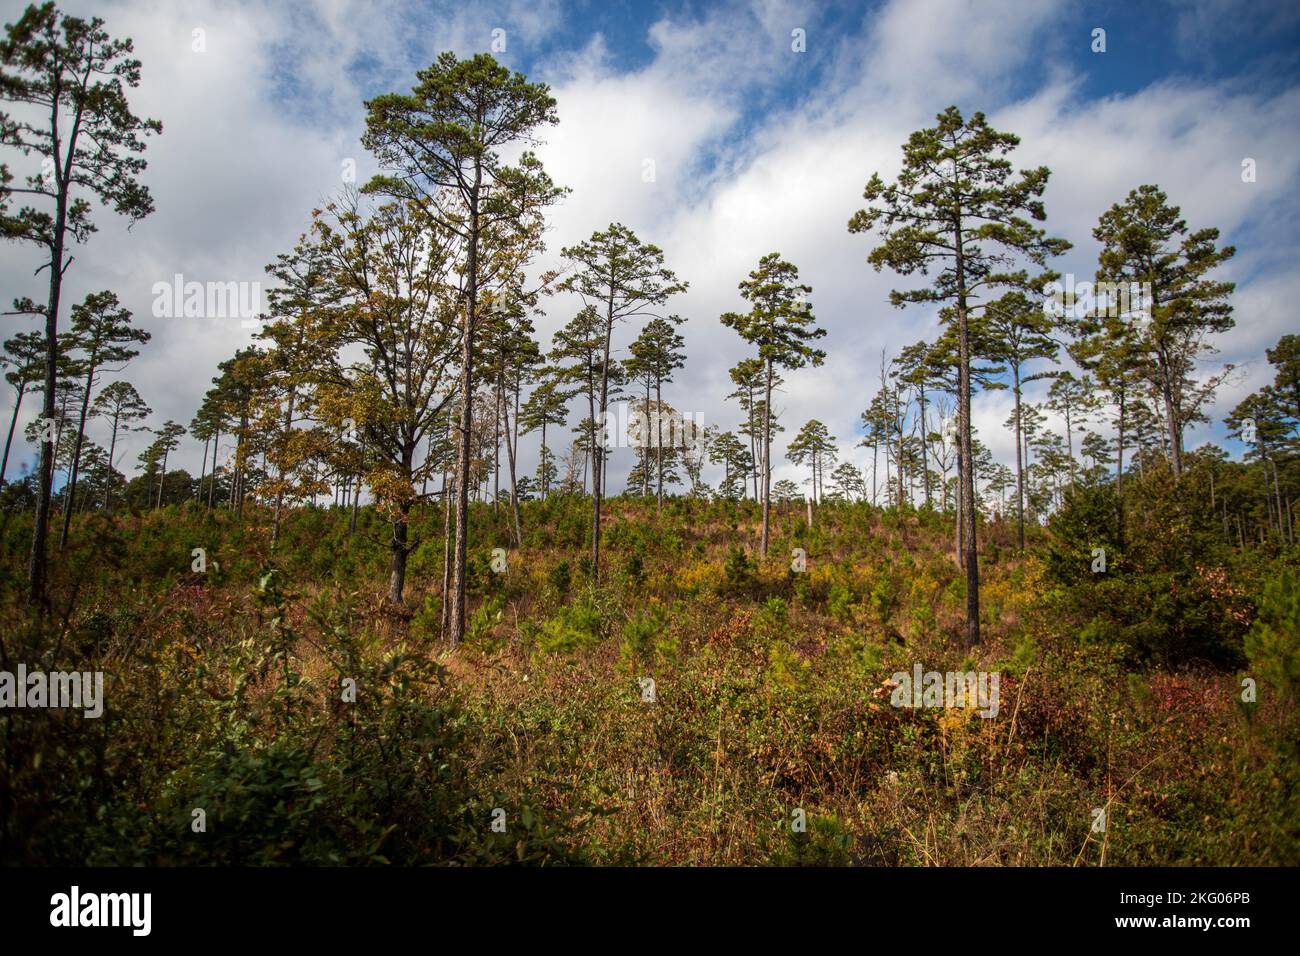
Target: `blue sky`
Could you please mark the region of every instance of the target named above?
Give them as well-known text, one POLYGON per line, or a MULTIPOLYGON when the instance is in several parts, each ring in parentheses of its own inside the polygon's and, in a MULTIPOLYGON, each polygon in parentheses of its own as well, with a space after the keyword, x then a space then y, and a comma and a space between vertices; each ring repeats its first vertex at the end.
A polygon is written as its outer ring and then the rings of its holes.
MULTIPOLYGON (((444 4, 326 0, 271 5, 237 0, 103 0, 65 6, 101 15, 112 33, 133 37, 145 79, 131 97, 139 112, 163 120, 165 133, 150 145, 147 178, 159 210, 128 233, 108 216, 69 272, 69 297, 112 287, 155 338, 125 373, 155 410, 154 425, 170 417, 187 425, 218 363, 251 340, 236 320, 152 318, 150 289, 178 272, 201 281, 260 281, 264 265, 293 244, 313 208, 340 187, 340 167, 354 161, 361 179, 375 170, 359 146, 366 97, 412 86, 415 71, 448 48, 463 56, 491 48, 494 28, 506 31, 505 63, 551 85, 561 119, 538 152, 554 178, 574 191, 554 216, 543 268, 558 264, 558 250, 617 220, 659 246, 692 288, 668 307, 687 318, 688 363, 665 398, 725 429, 738 423, 726 370, 747 353, 716 317, 741 305, 735 286, 766 252, 779 251, 802 269, 830 356, 824 367, 791 374, 779 401, 789 437, 809 418, 821 418, 839 440, 842 457, 870 465, 870 450, 855 447, 859 416, 876 386, 881 355, 938 333, 934 310, 890 308, 887 292, 902 281, 865 265, 870 242, 844 228, 872 172, 896 173, 903 140, 951 102, 1021 136, 1016 165, 1049 165, 1048 228, 1076 244, 1054 267, 1087 278, 1096 266, 1091 230, 1101 212, 1140 183, 1158 182, 1194 228, 1216 225, 1239 252, 1222 274, 1236 283, 1237 328, 1222 337, 1203 374, 1232 362, 1237 369, 1188 443, 1224 440, 1221 420, 1237 401, 1272 377, 1262 352, 1295 325, 1300 117, 1300 3, 1251 1, 901 0, 861 4, 768 0, 662 4, 520 0, 444 4), (791 51, 791 29, 806 30, 806 53, 791 51), (1241 161, 1256 160, 1257 182, 1241 182, 1241 161), (1093 28, 1106 30, 1106 53, 1092 52, 1093 28)), ((1009 462, 1008 395, 994 392, 977 397, 974 422, 998 459, 1009 462)), ((13 294, 38 294, 26 252, 18 250, 0 262, 0 276, 13 294)), ((537 322, 544 341, 576 311, 576 304, 555 296, 537 322)), ((130 469, 146 437, 132 436, 121 460, 130 469)), ((183 445, 179 462, 197 470, 200 450, 183 445)), ((622 351, 639 330, 623 328, 614 345, 622 351)), ((781 459, 775 477, 804 478, 781 459)), ((7 22, 20 8, 8 0, 0 8, 7 22)), ((614 462, 618 487, 631 459, 614 462)), ((33 448, 17 455, 29 467, 33 448)))

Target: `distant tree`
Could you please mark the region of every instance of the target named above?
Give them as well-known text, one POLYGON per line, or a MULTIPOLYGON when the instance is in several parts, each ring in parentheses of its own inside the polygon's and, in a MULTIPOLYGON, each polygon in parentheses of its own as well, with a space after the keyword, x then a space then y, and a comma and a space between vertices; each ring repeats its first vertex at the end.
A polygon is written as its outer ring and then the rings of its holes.
POLYGON ((205 402, 211 401, 215 412, 225 424, 225 431, 234 436, 235 442, 229 491, 229 504, 235 510, 237 519, 242 521, 244 501, 250 485, 250 466, 254 459, 255 432, 252 428, 256 390, 262 376, 261 365, 263 352, 255 346, 237 351, 233 357, 218 364, 218 375, 212 379, 214 386, 205 402))
POLYGON ((1288 509, 1283 498, 1277 463, 1278 453, 1294 441, 1294 427, 1288 419, 1285 403, 1280 390, 1273 386, 1266 386, 1241 401, 1225 419, 1230 435, 1239 439, 1246 445, 1245 459, 1259 461, 1262 471, 1266 514, 1270 527, 1275 525, 1280 535, 1285 538, 1288 534, 1288 509), (1275 499, 1270 502, 1270 484, 1275 499))
POLYGON ((1005 464, 997 463, 988 481, 988 489, 999 496, 999 513, 1005 508, 1006 500, 1006 492, 1011 488, 1016 486, 1016 480, 1010 469, 1005 464))
POLYGON ((588 414, 582 424, 585 447, 591 461, 593 486, 600 480, 596 459, 597 438, 596 424, 601 391, 605 328, 605 323, 594 307, 586 306, 553 336, 553 347, 548 357, 558 382, 571 388, 574 394, 586 396, 588 414))
POLYGON ((656 450, 656 494, 658 506, 662 510, 664 475, 663 397, 662 388, 664 383, 672 381, 673 373, 685 365, 684 338, 675 330, 674 323, 680 324, 682 320, 674 315, 668 320, 654 317, 643 329, 641 335, 630 345, 631 358, 623 362, 628 369, 645 375, 654 388, 656 414, 649 424, 652 434, 647 436, 656 450))
POLYGON ((263 491, 274 495, 271 549, 278 545, 286 497, 293 502, 323 490, 315 471, 326 441, 320 429, 298 427, 310 421, 313 401, 314 370, 322 366, 335 342, 314 323, 314 315, 335 302, 340 290, 330 287, 322 248, 303 236, 291 252, 279 254, 264 270, 275 281, 268 293, 269 314, 263 317, 257 338, 265 343, 262 371, 255 397, 268 465, 275 470, 263 491))
MULTIPOLYGON (((588 240, 562 250, 571 271, 557 288, 577 293, 587 309, 593 310, 601 323, 602 343, 596 420, 602 429, 606 429, 610 394, 612 337, 615 324, 637 316, 653 315, 652 310, 663 305, 674 295, 687 290, 689 284, 679 280, 674 272, 665 267, 663 251, 653 244, 643 243, 633 231, 619 223, 611 223, 607 230, 594 232, 588 240)), ((600 572, 601 503, 605 468, 605 443, 603 439, 593 450, 593 519, 592 542, 593 577, 598 581, 600 572)))
POLYGON ((897 378, 900 383, 911 387, 916 395, 919 420, 918 424, 922 450, 921 463, 926 506, 931 507, 931 489, 929 477, 929 451, 931 430, 928 425, 927 411, 930 401, 928 396, 941 382, 941 372, 934 348, 928 343, 922 341, 903 348, 897 360, 897 378))
MULTIPOLYGON (((764 429, 759 411, 762 404, 760 396, 764 389, 765 363, 759 358, 745 358, 729 370, 730 379, 738 387, 726 397, 737 400, 746 419, 739 428, 739 434, 749 438, 753 496, 756 501, 760 500, 758 464, 764 459, 761 445, 764 429)), ((774 376, 773 391, 782 383, 778 373, 774 376)), ((742 491, 746 478, 742 477, 742 491)))
POLYGON ((100 391, 91 409, 91 416, 107 418, 110 426, 110 442, 106 462, 106 479, 103 490, 103 508, 110 510, 114 470, 113 463, 117 439, 120 431, 131 430, 132 423, 142 421, 153 412, 144 402, 134 387, 127 381, 119 380, 108 384, 100 391))
POLYGON ((806 423, 789 443, 787 450, 787 458, 796 465, 808 465, 811 470, 811 487, 813 503, 820 501, 824 479, 824 470, 826 466, 833 463, 838 454, 834 444, 835 440, 823 423, 815 419, 806 423))
MULTIPOLYGON (((139 352, 130 345, 147 343, 151 337, 147 331, 132 328, 130 324, 132 313, 120 305, 116 295, 108 291, 89 294, 83 302, 72 308, 71 339, 79 353, 79 367, 84 377, 84 388, 75 439, 68 493, 68 501, 75 499, 83 438, 90 401, 97 375, 109 365, 117 366, 111 371, 118 371, 139 352)), ((72 510, 65 507, 59 545, 60 551, 66 546, 72 510)))
POLYGON ((1065 425, 1066 450, 1069 459, 1070 481, 1074 482, 1075 448, 1073 437, 1076 427, 1086 421, 1086 416, 1096 407, 1092 397, 1093 383, 1087 375, 1080 379, 1067 370, 1056 374, 1049 389, 1047 406, 1063 417, 1065 425))
POLYGON ((682 464, 690 484, 690 496, 703 499, 709 495, 709 489, 703 480, 703 468, 710 459, 712 446, 717 437, 718 429, 714 426, 701 426, 696 420, 686 417, 678 417, 677 424, 681 442, 679 448, 682 464))
POLYGON ((774 484, 770 489, 771 496, 779 502, 786 504, 799 500, 801 496, 798 486, 792 481, 788 479, 781 479, 774 484))
POLYGON ((720 496, 729 499, 743 498, 745 494, 746 478, 753 466, 751 454, 733 432, 727 431, 717 436, 713 443, 710 453, 710 459, 713 463, 723 465, 724 475, 718 491, 720 496))
POLYGON ((1102 215, 1092 235, 1102 246, 1096 279, 1126 285, 1138 284, 1151 295, 1150 309, 1143 312, 1144 326, 1138 338, 1138 347, 1152 360, 1143 366, 1163 403, 1170 462, 1176 477, 1182 475, 1183 435, 1186 425, 1204 418, 1200 410, 1232 367, 1202 382, 1193 378, 1199 357, 1215 351, 1206 337, 1234 327, 1229 299, 1234 283, 1211 280, 1206 274, 1234 256, 1234 246, 1217 247, 1219 232, 1215 227, 1189 232, 1177 206, 1171 206, 1158 186, 1142 185, 1102 215))
POLYGON ((839 464, 831 474, 831 480, 835 495, 843 500, 851 502, 861 500, 865 497, 865 484, 861 471, 853 463, 846 461, 839 464))
POLYGON ((28 389, 44 380, 44 365, 45 357, 44 340, 39 332, 21 332, 5 342, 0 358, 0 367, 6 368, 5 379, 15 390, 15 403, 6 439, 3 457, 0 461, 0 487, 3 487, 12 442, 23 399, 28 389))
POLYGON ((165 478, 167 474, 167 463, 169 456, 179 445, 180 438, 186 434, 186 429, 175 422, 169 420, 155 432, 155 441, 142 452, 140 460, 147 473, 151 473, 154 467, 158 468, 159 480, 156 507, 162 508, 165 478))
POLYGON ((1102 462, 1109 459, 1111 452, 1111 442, 1103 436, 1095 432, 1086 432, 1080 444, 1081 452, 1083 456, 1091 460, 1094 468, 1101 466, 1102 462))
POLYGON ((539 381, 524 404, 519 417, 526 435, 535 430, 540 431, 541 442, 538 471, 541 498, 545 501, 556 472, 554 457, 546 441, 547 426, 562 427, 568 420, 568 405, 573 393, 565 389, 554 368, 548 366, 539 373, 539 381))
POLYGON ((769 542, 769 494, 772 468, 770 452, 772 432, 771 396, 776 369, 797 369, 809 364, 820 366, 826 354, 808 343, 826 335, 825 330, 815 326, 815 320, 806 298, 812 291, 811 287, 798 281, 798 268, 774 252, 762 257, 757 268, 739 286, 741 296, 752 305, 748 313, 727 313, 720 317, 722 324, 737 331, 745 341, 756 348, 764 369, 762 421, 763 434, 761 470, 763 474, 763 493, 761 551, 766 556, 769 542))
POLYGON ((1300 420, 1300 335, 1290 334, 1281 337, 1275 347, 1266 350, 1267 359, 1276 369, 1274 385, 1277 390, 1278 398, 1287 417, 1293 420, 1300 420))
POLYGON ((885 449, 886 473, 884 485, 887 491, 890 486, 889 475, 889 463, 891 452, 891 436, 893 427, 895 402, 887 374, 888 365, 885 354, 882 349, 880 365, 880 388, 873 396, 868 406, 860 415, 864 436, 859 443, 862 447, 870 447, 873 453, 871 502, 876 505, 878 486, 877 478, 879 449, 883 445, 885 449))
MULTIPOLYGON (((515 546, 523 546, 517 497, 513 492, 517 477, 516 465, 519 410, 519 400, 525 378, 532 377, 543 361, 539 346, 534 337, 536 330, 524 307, 518 301, 504 304, 489 316, 484 331, 483 357, 486 377, 493 387, 496 412, 494 426, 494 445, 498 450, 504 437, 512 491, 507 499, 510 505, 515 546), (510 408, 512 398, 515 411, 515 425, 511 427, 510 408)), ((499 498, 499 468, 494 470, 494 510, 497 506, 495 499, 499 498)), ((497 450, 493 458, 499 462, 500 455, 497 450)))
POLYGON ((1022 291, 1016 290, 1006 294, 986 308, 981 329, 981 351, 985 357, 1003 364, 1011 372, 1013 401, 1013 428, 1016 441, 1016 504, 1019 550, 1024 551, 1024 466, 1021 455, 1022 440, 1022 388, 1025 384, 1050 375, 1050 373, 1026 374, 1025 367, 1035 360, 1057 361, 1059 345, 1052 335, 1054 325, 1051 316, 1045 312, 1040 302, 1032 301, 1022 291))

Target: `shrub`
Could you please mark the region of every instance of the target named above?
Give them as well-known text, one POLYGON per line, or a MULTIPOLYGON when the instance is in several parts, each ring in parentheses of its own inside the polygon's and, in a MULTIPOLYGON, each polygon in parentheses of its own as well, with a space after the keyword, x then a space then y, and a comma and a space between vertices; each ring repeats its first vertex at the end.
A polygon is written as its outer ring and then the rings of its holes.
POLYGON ((1257 618, 1245 636, 1245 652, 1252 669, 1272 685, 1282 699, 1294 701, 1300 681, 1300 590, 1292 570, 1285 567, 1265 584, 1261 595, 1257 618))
POLYGON ((732 596, 746 595, 752 592, 757 582, 755 565, 743 548, 732 546, 723 567, 723 580, 719 588, 721 594, 732 596))
POLYGON ((537 635, 538 649, 547 654, 568 653, 599 642, 603 637, 604 619, 592 595, 588 593, 580 600, 560 608, 555 615, 543 623, 537 635))

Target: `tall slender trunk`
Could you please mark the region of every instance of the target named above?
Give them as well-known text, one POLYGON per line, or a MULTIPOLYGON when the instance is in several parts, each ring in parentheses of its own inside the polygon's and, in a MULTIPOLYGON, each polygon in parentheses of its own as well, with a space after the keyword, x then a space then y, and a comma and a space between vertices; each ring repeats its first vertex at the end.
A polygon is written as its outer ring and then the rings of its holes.
MULTIPOLYGON (((955 474, 956 486, 954 496, 955 524, 955 553, 957 566, 964 568, 965 564, 963 521, 962 494, 962 462, 959 439, 958 446, 958 452, 955 464, 955 474)), ((960 408, 957 413, 958 417, 958 429, 959 433, 962 426, 960 408)))
POLYGON ((67 497, 68 507, 65 506, 59 544, 60 551, 66 547, 70 526, 72 510, 71 506, 75 498, 79 474, 79 462, 83 443, 85 427, 98 356, 92 351, 89 362, 86 381, 78 423, 78 428, 74 443, 74 449, 67 497))
POLYGON ((25 381, 18 386, 15 406, 8 431, 2 459, 0 459, 0 489, 4 486, 8 460, 17 421, 26 386, 25 381))
POLYGON ((1022 460, 1022 435, 1020 366, 1018 362, 1012 362, 1016 453, 1017 507, 1018 542, 1020 552, 1025 551, 1025 524, 1024 520, 1025 500, 1022 460))
POLYGON ((212 466, 212 472, 208 492, 208 499, 207 506, 209 512, 213 509, 215 498, 215 494, 217 478, 220 430, 219 425, 215 430, 213 441, 212 466))
POLYGON ((1172 371, 1162 349, 1156 352, 1161 373, 1160 380, 1161 398, 1165 408, 1167 438, 1170 460, 1175 478, 1181 478, 1183 470, 1181 429, 1171 381, 1172 371))
POLYGON ((1117 540, 1121 545, 1124 541, 1125 527, 1125 517, 1123 499, 1123 459, 1125 444, 1126 406, 1126 390, 1122 385, 1118 392, 1119 404, 1119 414, 1117 426, 1117 457, 1115 487, 1117 503, 1117 540))
POLYGON ((967 581, 967 625, 966 642, 969 647, 980 643, 980 618, 978 552, 976 534, 976 519, 972 438, 970 365, 971 353, 968 308, 966 298, 965 271, 962 224, 959 217, 955 229, 957 309, 959 321, 959 350, 960 354, 959 395, 962 423, 960 438, 963 465, 961 487, 964 532, 965 566, 967 581))
POLYGON ((649 498, 649 462, 648 439, 651 393, 649 379, 646 380, 645 401, 643 408, 645 431, 641 437, 640 454, 642 486, 642 498, 649 498))
POLYGON ((895 401, 895 421, 897 422, 898 440, 897 462, 898 508, 901 513, 904 501, 904 435, 903 422, 900 415, 901 405, 896 392, 895 401))
POLYGON ((388 601, 399 606, 402 602, 408 554, 408 532, 410 503, 404 499, 399 507, 399 515, 392 528, 391 556, 388 597, 388 601))
POLYGON ((516 490, 516 465, 515 450, 509 438, 510 425, 508 408, 503 405, 502 413, 505 418, 506 444, 508 456, 510 487, 510 499, 514 525, 514 537, 516 549, 522 547, 522 541, 519 505, 516 490))
MULTIPOLYGON (((112 423, 109 452, 108 453, 104 495, 104 508, 107 513, 110 509, 111 493, 113 482, 113 460, 115 449, 115 445, 119 424, 119 414, 114 414, 112 423)), ((205 459, 206 457, 206 446, 205 448, 205 459)))
POLYGON ((877 503, 877 475, 878 453, 878 445, 874 440, 872 444, 873 454, 872 481, 872 502, 873 508, 877 503))
MULTIPOLYGON (((598 559, 599 531, 599 458, 596 447, 596 434, 595 411, 596 403, 594 381, 588 390, 589 406, 589 422, 588 451, 590 455, 590 466, 594 507, 592 537, 593 575, 595 574, 595 563, 598 559)), ((586 471, 584 467, 584 493, 585 491, 586 471)))
POLYGON ((611 284, 607 299, 607 311, 605 325, 605 335, 601 373, 600 398, 601 428, 601 441, 599 447, 593 446, 593 582, 600 583, 600 548, 602 505, 605 483, 606 459, 605 440, 607 427, 608 385, 614 316, 614 290, 611 284))
POLYGON ((447 474, 444 470, 442 485, 442 495, 444 507, 444 520, 443 529, 444 545, 442 586, 440 616, 440 640, 445 640, 449 616, 449 604, 448 600, 451 577, 451 526, 450 522, 451 510, 451 500, 447 474))
POLYGON ((762 526, 761 541, 762 556, 767 556, 769 541, 770 481, 771 472, 770 465, 770 448, 772 415, 770 401, 773 374, 772 361, 769 357, 766 364, 764 408, 763 461, 762 526))
POLYGON ((206 475, 208 449, 211 441, 211 438, 205 439, 201 464, 201 471, 199 480, 196 489, 196 504, 201 505, 202 501, 202 485, 206 475))
POLYGON ((238 490, 236 509, 237 520, 242 521, 245 490, 245 451, 248 422, 247 404, 241 413, 240 426, 240 433, 237 440, 236 453, 236 483, 238 490))
POLYGON ((929 444, 926 423, 926 408, 927 404, 924 383, 918 385, 920 410, 920 430, 922 449, 922 476, 925 494, 925 502, 927 510, 931 509, 932 505, 929 475, 929 444))
POLYGON ((752 480, 754 497, 757 502, 759 498, 758 478, 759 460, 758 441, 757 430, 754 412, 754 396, 752 387, 747 386, 748 398, 748 405, 747 414, 749 422, 749 435, 751 446, 752 480))
MULTIPOLYGON (((45 327, 46 338, 45 375, 43 402, 43 417, 52 421, 55 414, 55 390, 57 386, 58 356, 57 325, 63 270, 64 234, 66 226, 66 188, 60 188, 56 206, 53 235, 53 245, 49 262, 50 278, 45 327)), ((33 536, 28 566, 29 587, 28 605, 49 607, 45 590, 47 557, 46 550, 48 535, 55 447, 51 441, 42 441, 40 454, 37 501, 34 515, 33 536)), ((71 163, 71 151, 67 162, 71 163)))
POLYGON ((160 478, 157 502, 157 508, 161 509, 165 483, 167 461, 169 456, 165 449, 160 470, 160 478))
POLYGON ((505 373, 503 371, 504 355, 499 361, 498 374, 494 398, 494 439, 493 462, 493 515, 499 514, 500 478, 501 422, 501 418, 503 410, 503 400, 501 376, 505 373))
MULTIPOLYGON (((520 427, 520 393, 522 385, 521 379, 517 377, 515 381, 515 386, 513 391, 514 397, 514 409, 515 415, 511 432, 511 437, 507 439, 512 442, 512 453, 515 459, 518 460, 519 425, 520 427)), ((514 475, 512 471, 512 494, 514 494, 514 475)))
POLYGON ((482 163, 475 162, 474 181, 469 197, 470 234, 467 261, 467 277, 464 331, 462 345, 460 382, 461 400, 458 442, 456 493, 455 547, 450 628, 450 642, 453 647, 461 644, 465 629, 466 564, 468 540, 468 501, 470 465, 470 441, 472 424, 474 335, 476 319, 478 286, 479 198, 482 181, 482 163))
POLYGON ((661 381, 656 377, 656 412, 655 417, 656 429, 657 511, 662 512, 663 496, 663 467, 662 398, 661 381))
MULTIPOLYGON (((284 491, 284 467, 281 463, 277 468, 277 492, 273 518, 273 528, 270 546, 272 550, 276 548, 280 534, 283 509, 284 491)), ((291 388, 288 398, 282 438, 287 443, 290 437, 294 407, 296 398, 296 388, 291 388)))
POLYGON ((543 415, 541 427, 541 443, 540 460, 541 464, 540 468, 541 472, 541 500, 546 501, 548 490, 548 450, 546 442, 546 419, 543 415))
POLYGON ((1069 461, 1069 469, 1070 485, 1073 489, 1076 474, 1075 461, 1073 453, 1072 434, 1072 423, 1069 403, 1066 402, 1064 414, 1067 436, 1067 453, 1069 461))

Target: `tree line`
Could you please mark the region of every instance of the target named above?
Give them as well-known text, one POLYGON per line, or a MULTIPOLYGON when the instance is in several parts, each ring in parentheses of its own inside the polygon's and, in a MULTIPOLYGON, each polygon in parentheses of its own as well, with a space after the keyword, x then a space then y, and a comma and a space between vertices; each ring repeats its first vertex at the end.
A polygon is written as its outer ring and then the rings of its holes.
MULTIPOLYGON (((771 482, 783 375, 826 360, 808 286, 780 252, 765 253, 737 288, 737 310, 719 316, 747 350, 729 373, 741 419, 733 430, 699 425, 665 399, 686 359, 681 317, 668 308, 688 287, 661 249, 618 221, 561 250, 562 269, 538 273, 548 211, 570 191, 553 181, 532 148, 559 116, 550 90, 482 53, 463 60, 444 52, 410 88, 366 101, 364 143, 382 172, 310 212, 295 244, 265 268, 273 283, 254 343, 222 362, 190 424, 159 424, 132 481, 116 470, 118 440, 153 414, 121 372, 148 338, 111 290, 88 294, 60 330, 61 290, 73 247, 91 239, 93 198, 134 222, 152 213, 141 153, 162 124, 133 115, 125 94, 141 77, 129 40, 111 39, 100 20, 63 16, 51 3, 29 7, 0 43, 0 98, 21 112, 0 114, 0 144, 43 162, 20 184, 0 165, 0 221, 7 239, 37 246, 50 284, 43 300, 15 299, 14 312, 43 318, 43 331, 20 332, 4 343, 6 376, 15 396, 0 478, 2 486, 22 402, 39 394, 42 412, 23 437, 41 448, 37 472, 4 488, 6 512, 29 507, 33 515, 28 598, 44 607, 51 516, 61 514, 58 548, 66 547, 73 511, 154 508, 184 501, 243 512, 250 500, 267 509, 274 548, 287 509, 324 500, 355 514, 367 494, 391 531, 388 599, 403 600, 413 507, 440 503, 444 528, 443 633, 454 646, 464 638, 471 500, 505 511, 516 547, 522 542, 520 500, 576 493, 591 497, 591 569, 599 582, 615 401, 625 397, 635 416, 634 460, 624 491, 663 503, 667 489, 759 503, 761 553, 768 553, 771 504, 804 495, 791 480, 771 482), (199 478, 166 467, 185 435, 203 446, 199 478), (535 322, 553 302, 574 311, 545 348, 535 322), (521 474, 519 440, 536 432, 541 440, 536 474, 521 474), (91 421, 103 422, 107 448, 87 438, 91 421), (706 464, 722 470, 716 489, 702 480, 706 464)), ((1121 493, 1126 471, 1167 467, 1176 480, 1208 469, 1215 512, 1242 546, 1270 535, 1293 542, 1292 501, 1300 404, 1300 339, 1288 334, 1268 353, 1277 381, 1242 402, 1225 421, 1248 446, 1247 465, 1233 466, 1219 448, 1185 449, 1186 428, 1208 421, 1207 409, 1232 369, 1202 375, 1215 336, 1233 328, 1232 285, 1214 274, 1234 253, 1213 228, 1191 229, 1157 185, 1141 185, 1101 214, 1093 234, 1101 247, 1093 282, 1150 291, 1136 304, 1102 296, 1083 310, 1050 266, 1071 244, 1048 233, 1042 197, 1051 171, 1013 167, 1018 138, 950 107, 904 143, 902 169, 890 183, 872 174, 847 231, 867 237, 871 267, 925 280, 891 292, 893 306, 937 309, 942 332, 881 359, 878 386, 862 414, 860 446, 872 449, 871 485, 820 420, 805 422, 787 444, 786 458, 806 473, 809 502, 854 500, 952 513, 955 554, 966 575, 967 644, 979 642, 978 514, 1014 517, 1022 550, 1027 527, 1062 505, 1073 487, 1112 482, 1121 493), (971 397, 979 390, 1011 390, 1014 465, 995 462, 972 424, 971 397), (1050 379, 1044 402, 1028 401, 1025 386, 1050 379), (1065 422, 1063 435, 1047 428, 1048 412, 1065 422)))

